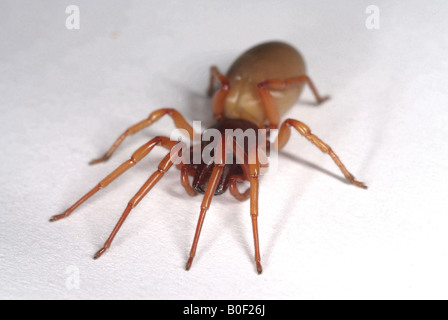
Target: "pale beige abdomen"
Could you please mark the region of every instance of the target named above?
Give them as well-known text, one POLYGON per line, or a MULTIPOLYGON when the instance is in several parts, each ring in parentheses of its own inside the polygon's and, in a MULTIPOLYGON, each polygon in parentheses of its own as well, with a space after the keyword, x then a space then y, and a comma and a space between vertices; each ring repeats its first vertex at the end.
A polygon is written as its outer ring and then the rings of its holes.
MULTIPOLYGON (((271 79, 277 79, 284 80, 305 74, 305 67, 303 59, 299 52, 289 45, 281 42, 268 42, 249 49, 238 58, 229 69, 227 76, 230 85, 230 89, 225 102, 224 110, 226 118, 248 120, 260 126, 264 125, 267 119, 265 110, 257 89, 257 85, 262 82, 271 79)), ((284 90, 270 91, 276 102, 280 117, 295 103, 299 97, 304 85, 300 85, 284 90)))

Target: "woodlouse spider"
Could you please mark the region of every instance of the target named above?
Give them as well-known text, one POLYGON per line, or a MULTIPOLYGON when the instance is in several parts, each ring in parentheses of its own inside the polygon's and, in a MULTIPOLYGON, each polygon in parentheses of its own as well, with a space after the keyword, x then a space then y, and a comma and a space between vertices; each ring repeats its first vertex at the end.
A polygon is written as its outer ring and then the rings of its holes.
MULTIPOLYGON (((268 42, 254 47, 242 54, 232 65, 225 76, 215 66, 211 67, 210 84, 208 94, 213 97, 212 102, 213 113, 217 123, 211 128, 223 135, 229 129, 240 129, 245 133, 250 130, 263 131, 269 136, 269 130, 278 129, 278 135, 273 145, 275 151, 283 148, 289 139, 292 128, 306 138, 323 152, 328 154, 340 169, 348 181, 361 188, 367 188, 364 184, 356 180, 329 146, 311 132, 307 125, 297 120, 287 119, 280 124, 280 117, 298 100, 305 83, 310 87, 319 105, 329 97, 321 97, 310 78, 306 75, 304 61, 298 51, 288 44, 280 42, 268 42)), ((156 146, 161 146, 171 151, 163 158, 156 170, 129 202, 121 217, 103 247, 93 257, 98 258, 108 249, 121 226, 131 211, 175 163, 181 171, 181 183, 189 195, 204 194, 196 230, 186 268, 190 268, 194 258, 205 216, 214 195, 223 194, 228 188, 234 197, 241 201, 250 198, 250 214, 252 222, 256 268, 259 274, 263 271, 260 260, 258 228, 257 220, 258 212, 259 174, 262 166, 260 146, 269 147, 269 139, 257 139, 242 146, 233 139, 223 138, 216 142, 210 159, 206 161, 201 156, 199 162, 191 161, 194 156, 194 150, 198 150, 203 156, 206 145, 202 142, 199 150, 192 145, 189 152, 185 152, 185 148, 178 148, 183 143, 164 136, 158 136, 141 146, 128 161, 123 163, 80 199, 63 213, 52 217, 51 222, 68 216, 80 205, 98 191, 104 188, 147 155, 156 146), (244 192, 240 192, 237 185, 243 181, 249 181, 250 187, 244 192), (190 176, 194 177, 191 184, 189 179, 190 176)), ((191 139, 195 136, 193 128, 177 110, 166 108, 153 111, 148 118, 128 128, 115 142, 104 156, 91 162, 93 164, 105 161, 110 157, 125 138, 149 126, 166 115, 172 118, 176 127, 185 131, 191 139)))

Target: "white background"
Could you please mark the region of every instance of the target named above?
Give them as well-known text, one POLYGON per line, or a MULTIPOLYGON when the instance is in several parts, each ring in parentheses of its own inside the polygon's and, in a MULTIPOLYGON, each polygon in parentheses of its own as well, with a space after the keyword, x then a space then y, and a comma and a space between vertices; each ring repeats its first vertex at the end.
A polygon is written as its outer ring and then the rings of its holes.
POLYGON ((0 8, 0 298, 59 299, 147 298, 152 299, 412 299, 448 298, 448 222, 446 205, 448 172, 447 124, 448 118, 448 30, 446 1, 163 1, 1 1, 0 8), (202 120, 205 126, 211 124, 210 100, 205 96, 210 65, 215 64, 224 71, 241 52, 258 43, 275 39, 286 41, 299 48, 306 60, 309 74, 322 94, 330 94, 332 99, 317 108, 308 88, 287 116, 301 120, 332 147, 353 174, 370 187, 367 191, 348 184, 330 158, 297 134, 280 155, 280 165, 274 174, 261 177, 259 222, 263 275, 255 272, 249 202, 239 203, 229 193, 215 198, 207 215, 194 262, 188 273, 184 268, 193 238, 202 197, 188 197, 179 182, 179 172, 174 167, 129 216, 109 250, 98 261, 91 258, 103 244, 130 199, 151 174, 165 152, 159 149, 79 208, 69 219, 49 224, 48 218, 63 211, 127 158, 135 149, 155 135, 171 133, 173 126, 169 117, 127 140, 107 163, 88 167, 89 160, 102 155, 123 130, 159 107, 175 107, 189 120, 202 120), (65 8, 74 3, 81 9, 80 30, 67 30, 65 8), (370 30, 365 27, 366 7, 372 3, 380 9, 380 30, 370 30))

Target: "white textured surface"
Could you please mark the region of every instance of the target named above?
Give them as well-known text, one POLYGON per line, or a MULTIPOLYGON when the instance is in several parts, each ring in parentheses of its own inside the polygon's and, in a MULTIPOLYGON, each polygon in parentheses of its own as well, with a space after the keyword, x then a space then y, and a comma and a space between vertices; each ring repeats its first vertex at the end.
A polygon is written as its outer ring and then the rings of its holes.
POLYGON ((2 0, 0 7, 0 164, 0 298, 89 299, 111 298, 196 299, 447 298, 448 247, 446 202, 448 173, 448 40, 447 1, 373 1, 381 10, 380 30, 367 30, 365 9, 371 1, 260 1, 243 4, 239 1, 12 1, 2 0), (165 106, 176 107, 190 120, 210 120, 210 102, 205 96, 209 66, 214 63, 224 71, 238 54, 252 45, 271 39, 285 40, 297 46, 306 58, 309 72, 321 93, 332 95, 332 100, 316 108, 309 103, 314 100, 308 89, 288 116, 305 121, 320 138, 332 146, 353 174, 370 187, 367 191, 348 185, 332 161, 304 139, 294 135, 284 152, 276 175, 262 177, 260 193, 260 239, 264 273, 260 276, 255 273, 249 203, 238 203, 228 194, 215 198, 207 215, 194 264, 188 273, 184 269, 198 217, 201 197, 189 198, 180 186, 177 169, 170 172, 132 213, 117 236, 110 250, 96 262, 91 257, 102 245, 129 200, 155 168, 163 153, 160 149, 77 210, 69 219, 49 224, 49 217, 64 210, 131 154, 140 145, 157 134, 168 134, 173 126, 168 118, 126 141, 108 163, 89 167, 87 161, 102 154, 125 128, 147 116, 154 109, 165 106), (81 30, 72 31, 65 29, 65 7, 73 3, 81 8, 81 30), (75 271, 79 271, 79 288, 70 287, 75 271))

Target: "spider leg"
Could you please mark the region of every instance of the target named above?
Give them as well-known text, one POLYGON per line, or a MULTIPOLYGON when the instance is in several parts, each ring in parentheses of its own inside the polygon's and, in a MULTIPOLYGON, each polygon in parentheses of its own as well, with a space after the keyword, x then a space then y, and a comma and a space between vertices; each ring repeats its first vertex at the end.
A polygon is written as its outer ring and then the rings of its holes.
POLYGON ((206 213, 209 208, 214 194, 217 186, 221 177, 225 163, 224 156, 225 158, 225 151, 223 150, 223 146, 222 141, 219 141, 216 149, 215 156, 215 164, 208 182, 206 190, 202 201, 200 213, 193 241, 192 248, 191 247, 189 258, 186 265, 186 270, 189 270, 192 264, 195 255, 198 242, 206 213))
POLYGON ((234 175, 230 177, 229 184, 229 190, 232 196, 234 196, 237 200, 242 201, 247 200, 250 196, 250 187, 243 193, 240 192, 237 186, 238 183, 242 183, 244 181, 250 181, 250 172, 248 162, 249 164, 249 158, 243 147, 240 146, 234 138, 229 137, 227 140, 227 146, 230 146, 232 143, 233 148, 232 149, 234 157, 235 157, 240 165, 244 175, 234 175))
MULTIPOLYGON (((255 256, 255 260, 257 268, 257 271, 260 275, 262 272, 262 268, 260 260, 261 260, 259 247, 258 224, 258 206, 259 184, 259 176, 260 166, 257 156, 255 163, 249 162, 250 184, 250 212, 252 223, 254 242, 255 256)), ((256 155, 256 148, 254 147, 248 152, 256 155)))
POLYGON ((329 96, 321 97, 311 79, 306 75, 302 75, 284 80, 276 79, 269 79, 258 84, 257 87, 262 101, 265 108, 266 113, 269 123, 272 128, 277 128, 280 123, 280 117, 277 106, 275 100, 269 91, 270 90, 284 90, 292 87, 304 85, 302 84, 307 83, 314 95, 316 99, 318 104, 319 104, 329 99, 329 96))
POLYGON ((215 164, 209 181, 207 187, 201 206, 200 214, 192 246, 190 253, 189 258, 186 265, 186 270, 189 270, 193 261, 195 255, 198 242, 206 213, 210 206, 210 204, 217 186, 223 170, 224 164, 215 164))
POLYGON ((244 200, 250 197, 250 213, 252 222, 253 236, 254 240, 255 260, 258 274, 262 273, 261 259, 259 247, 258 222, 258 206, 259 184, 259 178, 260 166, 258 148, 256 145, 248 145, 248 156, 244 151, 242 147, 235 141, 233 141, 233 147, 234 155, 239 159, 242 164, 244 177, 240 176, 241 179, 245 178, 250 181, 250 188, 243 194, 240 193, 237 188, 235 179, 230 181, 229 187, 231 194, 235 196, 239 200, 244 200), (242 159, 245 162, 241 162, 242 159))
POLYGON ((255 257, 256 264, 258 273, 261 274, 262 272, 261 260, 259 247, 258 224, 257 217, 258 219, 258 176, 251 177, 251 186, 243 193, 239 192, 236 184, 243 181, 242 176, 234 175, 230 179, 229 189, 231 193, 237 200, 242 201, 246 201, 250 196, 251 200, 251 216, 253 232, 254 239, 255 257))
POLYGON ((364 188, 368 188, 361 182, 357 181, 354 177, 346 168, 339 158, 334 152, 329 145, 325 143, 311 132, 310 128, 305 124, 297 120, 291 119, 286 119, 282 124, 279 130, 279 134, 275 143, 275 147, 279 150, 284 147, 284 145, 289 141, 291 131, 290 126, 294 127, 299 133, 311 142, 316 146, 323 152, 328 154, 336 164, 347 179, 353 184, 359 187, 364 188))
POLYGON ((94 164, 98 163, 103 162, 109 159, 114 152, 127 136, 134 134, 151 125, 165 115, 170 116, 174 122, 175 126, 180 129, 186 130, 188 132, 190 140, 192 140, 194 136, 194 132, 193 129, 184 118, 177 110, 169 108, 165 108, 156 110, 150 114, 148 118, 130 127, 122 133, 109 149, 102 157, 92 160, 89 164, 94 164))
POLYGON ((127 217, 132 209, 138 205, 138 204, 154 186, 164 175, 170 168, 173 164, 174 160, 178 157, 178 153, 172 155, 170 151, 164 158, 160 163, 157 169, 144 184, 131 200, 129 202, 125 210, 104 245, 95 255, 94 258, 95 259, 99 258, 110 246, 114 238, 127 217))
POLYGON ((186 191, 190 196, 194 196, 198 194, 197 193, 193 188, 189 180, 189 175, 194 175, 194 169, 185 164, 184 163, 181 167, 181 183, 183 187, 184 187, 186 191))
POLYGON ((222 120, 224 115, 224 102, 227 95, 230 89, 229 83, 227 77, 220 72, 216 66, 212 66, 210 69, 210 82, 208 90, 208 95, 211 96, 213 95, 212 106, 214 117, 218 121, 222 120), (220 88, 214 93, 215 80, 220 84, 220 88))
POLYGON ((108 185, 127 170, 132 167, 149 153, 155 146, 159 145, 168 149, 172 148, 179 142, 175 141, 171 141, 168 137, 158 136, 143 145, 138 149, 134 152, 130 159, 123 163, 118 167, 111 173, 101 181, 97 185, 74 204, 66 210, 61 214, 56 215, 51 218, 50 221, 55 221, 66 217, 70 215, 75 209, 92 196, 101 189, 105 188, 108 185))
POLYGON ((244 181, 244 177, 240 175, 234 175, 230 177, 229 184, 229 190, 232 196, 234 196, 237 200, 242 201, 243 201, 247 200, 250 196, 250 188, 248 188, 245 192, 241 193, 238 188, 236 184, 241 183, 244 181))

